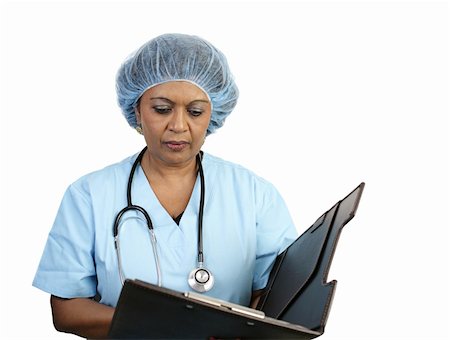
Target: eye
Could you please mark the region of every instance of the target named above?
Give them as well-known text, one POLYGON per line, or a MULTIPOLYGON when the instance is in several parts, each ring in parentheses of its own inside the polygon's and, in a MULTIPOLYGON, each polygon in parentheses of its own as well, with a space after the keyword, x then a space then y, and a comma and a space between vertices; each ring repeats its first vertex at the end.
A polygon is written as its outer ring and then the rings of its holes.
POLYGON ((170 113, 172 108, 169 106, 163 105, 165 106, 155 106, 154 105, 153 110, 156 112, 160 114, 166 114, 170 113))
POLYGON ((203 110, 202 109, 194 108, 189 108, 188 110, 189 114, 190 114, 195 117, 200 116, 203 112, 203 110))

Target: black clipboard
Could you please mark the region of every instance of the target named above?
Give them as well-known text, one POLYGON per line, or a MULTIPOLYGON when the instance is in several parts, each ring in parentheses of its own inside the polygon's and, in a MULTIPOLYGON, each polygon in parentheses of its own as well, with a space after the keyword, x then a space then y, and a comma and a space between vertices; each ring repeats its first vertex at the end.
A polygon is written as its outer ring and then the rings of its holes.
POLYGON ((323 334, 336 287, 336 281, 327 282, 327 276, 342 228, 354 217, 365 185, 361 183, 357 188, 327 211, 308 229, 282 253, 277 258, 272 269, 268 284, 256 310, 211 298, 203 298, 197 294, 179 292, 136 280, 126 280, 116 307, 109 334, 109 338, 158 339, 207 339, 211 337, 222 339, 233 338, 274 339, 313 339, 323 334))

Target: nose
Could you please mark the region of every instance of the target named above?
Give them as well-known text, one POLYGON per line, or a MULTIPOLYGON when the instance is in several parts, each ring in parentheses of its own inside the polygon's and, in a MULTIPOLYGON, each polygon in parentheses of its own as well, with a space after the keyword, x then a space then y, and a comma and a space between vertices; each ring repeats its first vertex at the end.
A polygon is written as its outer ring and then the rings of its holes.
POLYGON ((179 108, 178 108, 173 111, 168 127, 170 131, 177 133, 185 132, 186 131, 188 126, 186 117, 186 113, 183 109, 179 108))

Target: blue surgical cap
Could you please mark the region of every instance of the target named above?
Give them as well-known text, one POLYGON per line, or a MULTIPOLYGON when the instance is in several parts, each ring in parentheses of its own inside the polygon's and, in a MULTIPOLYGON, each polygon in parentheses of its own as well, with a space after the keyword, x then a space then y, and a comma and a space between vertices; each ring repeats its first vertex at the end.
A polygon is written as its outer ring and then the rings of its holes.
POLYGON ((196 36, 181 34, 164 34, 149 41, 126 59, 119 69, 116 80, 116 89, 118 97, 118 102, 123 114, 131 127, 136 128, 137 124, 135 110, 139 99, 145 91, 156 85, 171 81, 187 81, 196 85, 204 91, 209 97, 212 109, 210 122, 207 131, 207 136, 223 125, 226 117, 230 114, 236 104, 239 93, 225 57, 220 51, 208 42, 196 36))

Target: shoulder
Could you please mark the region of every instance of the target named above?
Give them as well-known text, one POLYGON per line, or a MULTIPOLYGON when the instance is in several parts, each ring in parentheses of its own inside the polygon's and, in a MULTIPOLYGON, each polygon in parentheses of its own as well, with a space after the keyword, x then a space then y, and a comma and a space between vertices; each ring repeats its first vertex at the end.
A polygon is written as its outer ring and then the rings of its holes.
POLYGON ((271 183, 258 175, 253 171, 241 165, 215 156, 208 153, 204 153, 203 162, 204 167, 208 169, 208 171, 212 171, 216 172, 221 175, 231 175, 236 178, 246 178, 253 181, 257 182, 262 185, 271 185, 271 183))
POLYGON ((74 181, 69 187, 69 191, 75 191, 83 195, 88 195, 94 191, 107 191, 109 187, 111 189, 117 185, 124 185, 127 181, 132 165, 136 158, 137 153, 122 160, 86 174, 74 181))
POLYGON ((258 175, 253 171, 239 164, 225 160, 207 153, 204 153, 203 164, 205 171, 205 176, 212 181, 211 185, 215 188, 220 188, 225 193, 235 192, 237 195, 241 195, 245 193, 251 193, 252 196, 271 200, 279 196, 278 191, 272 183, 266 179, 258 175))

